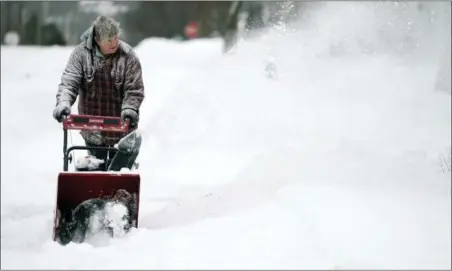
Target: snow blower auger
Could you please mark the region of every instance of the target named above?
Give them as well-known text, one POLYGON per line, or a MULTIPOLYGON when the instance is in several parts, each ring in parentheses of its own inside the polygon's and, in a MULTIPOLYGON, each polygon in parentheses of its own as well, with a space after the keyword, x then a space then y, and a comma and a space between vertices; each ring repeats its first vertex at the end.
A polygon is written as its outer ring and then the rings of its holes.
POLYGON ((127 134, 129 127, 129 121, 124 122, 121 118, 84 115, 69 115, 63 121, 64 140, 63 145, 63 169, 58 176, 56 205, 54 221, 53 240, 63 245, 71 242, 82 243, 88 235, 102 232, 111 237, 125 234, 133 227, 138 228, 139 195, 140 189, 140 174, 132 169, 132 165, 137 157, 141 143, 141 136, 135 131, 127 134), (68 130, 78 130, 122 133, 124 136, 115 147, 100 147, 72 146, 68 148, 68 130), (99 151, 113 152, 117 154, 109 161, 103 161, 91 156, 85 156, 87 162, 74 166, 74 171, 69 171, 69 162, 73 161, 71 152, 76 150, 99 151), (117 165, 124 165, 132 170, 124 171, 117 165), (110 166, 106 167, 98 167, 102 162, 110 166))

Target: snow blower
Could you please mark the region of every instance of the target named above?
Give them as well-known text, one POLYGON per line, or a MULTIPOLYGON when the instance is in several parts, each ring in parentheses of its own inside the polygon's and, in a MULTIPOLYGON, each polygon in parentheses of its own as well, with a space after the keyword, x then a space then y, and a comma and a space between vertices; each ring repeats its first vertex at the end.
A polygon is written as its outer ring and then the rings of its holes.
POLYGON ((80 243, 84 241, 87 234, 93 231, 91 224, 95 224, 113 237, 117 234, 118 226, 111 211, 106 210, 107 207, 116 204, 122 204, 124 213, 119 215, 122 222, 120 227, 122 232, 138 227, 139 196, 140 188, 140 174, 131 166, 137 157, 141 142, 141 138, 136 131, 127 134, 129 127, 129 121, 124 121, 118 117, 110 117, 83 115, 69 115, 63 121, 64 140, 63 145, 63 170, 58 175, 56 204, 54 221, 53 240, 63 245, 73 242, 80 243), (114 147, 68 146, 68 130, 94 131, 119 133, 125 136, 114 147), (73 171, 69 171, 69 163, 73 161, 72 152, 77 150, 112 152, 116 155, 109 161, 102 161, 89 155, 83 157, 86 162, 75 165, 73 171), (126 164, 129 169, 125 171, 117 166, 126 164), (98 167, 103 163, 109 167, 98 167), (124 163, 124 159, 131 160, 124 163))

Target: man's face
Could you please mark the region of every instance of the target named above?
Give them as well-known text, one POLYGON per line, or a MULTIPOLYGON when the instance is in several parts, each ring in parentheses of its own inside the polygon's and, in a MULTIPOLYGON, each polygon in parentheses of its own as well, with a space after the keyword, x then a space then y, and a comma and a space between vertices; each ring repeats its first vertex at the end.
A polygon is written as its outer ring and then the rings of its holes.
POLYGON ((119 38, 120 37, 116 36, 115 37, 101 41, 97 40, 97 44, 98 44, 102 54, 107 55, 114 54, 117 50, 119 47, 119 38))

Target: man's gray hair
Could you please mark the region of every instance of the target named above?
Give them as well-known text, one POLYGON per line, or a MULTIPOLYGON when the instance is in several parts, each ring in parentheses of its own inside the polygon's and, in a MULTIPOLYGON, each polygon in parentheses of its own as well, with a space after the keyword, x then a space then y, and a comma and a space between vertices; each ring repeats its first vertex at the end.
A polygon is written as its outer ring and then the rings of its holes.
POLYGON ((103 16, 98 16, 94 22, 93 24, 94 28, 94 35, 96 39, 102 41, 106 40, 111 39, 120 34, 121 31, 119 22, 118 22, 113 19, 109 17, 103 16))

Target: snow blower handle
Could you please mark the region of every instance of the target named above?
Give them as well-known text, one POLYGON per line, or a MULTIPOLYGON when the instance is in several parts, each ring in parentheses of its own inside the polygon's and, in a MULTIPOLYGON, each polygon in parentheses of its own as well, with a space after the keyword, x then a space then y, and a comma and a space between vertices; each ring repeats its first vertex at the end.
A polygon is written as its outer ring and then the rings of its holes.
POLYGON ((123 134, 127 134, 129 129, 129 121, 124 121, 119 117, 101 116, 85 115, 81 115, 71 114, 63 118, 63 155, 64 153, 63 162, 63 170, 68 172, 68 168, 70 158, 69 153, 74 150, 85 150, 94 149, 108 151, 117 149, 113 147, 101 147, 73 146, 68 148, 68 130, 94 131, 109 132, 113 132, 123 134))
POLYGON ((63 130, 71 130, 94 131, 114 132, 123 133, 127 133, 129 128, 130 121, 128 120, 124 121, 119 117, 102 116, 84 115, 79 115, 71 114, 63 119, 63 130))

